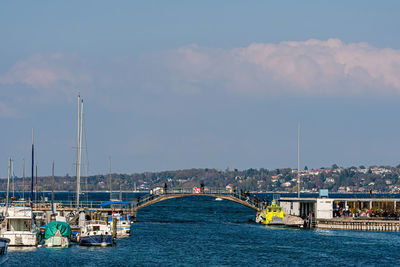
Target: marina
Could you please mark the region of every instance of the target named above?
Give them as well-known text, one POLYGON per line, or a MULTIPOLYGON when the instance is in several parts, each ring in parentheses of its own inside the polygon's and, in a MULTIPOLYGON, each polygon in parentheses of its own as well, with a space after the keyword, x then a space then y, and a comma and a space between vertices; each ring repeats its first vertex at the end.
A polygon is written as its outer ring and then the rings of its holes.
POLYGON ((0 7, 0 141, 0 266, 34 267, 193 266, 207 267, 288 266, 312 267, 317 266, 400 266, 400 123, 400 52, 399 17, 400 1, 289 1, 117 1, 6 1, 0 7))
MULTIPOLYGON (((9 266, 15 265, 21 260, 27 266, 34 263, 39 257, 45 257, 49 260, 42 266, 53 266, 57 264, 94 266, 108 263, 129 265, 180 264, 192 264, 194 259, 199 265, 222 265, 231 264, 236 265, 245 264, 251 258, 254 265, 277 264, 284 265, 289 261, 298 260, 299 264, 304 264, 316 266, 326 261, 345 264, 351 260, 359 264, 372 263, 390 264, 393 260, 399 260, 398 255, 387 251, 400 251, 400 246, 398 242, 399 233, 393 232, 367 232, 320 229, 308 230, 301 230, 292 227, 266 226, 262 224, 256 224, 248 221, 254 218, 255 210, 231 201, 216 201, 212 197, 194 196, 179 198, 175 198, 159 202, 141 209, 137 214, 136 222, 131 226, 132 233, 131 237, 118 239, 116 246, 106 247, 89 247, 74 245, 61 250, 55 250, 47 248, 35 248, 31 250, 24 250, 12 247, 9 252, 9 266), (274 239, 273 243, 260 241, 274 239), (284 258, 278 255, 291 254, 284 258), (354 256, 345 252, 353 251, 354 256), (221 247, 215 251, 216 244, 221 247), (343 255, 338 258, 337 253, 343 255)), ((103 193, 102 198, 107 200, 107 193, 103 193)), ((130 195, 133 200, 138 195, 130 195)))

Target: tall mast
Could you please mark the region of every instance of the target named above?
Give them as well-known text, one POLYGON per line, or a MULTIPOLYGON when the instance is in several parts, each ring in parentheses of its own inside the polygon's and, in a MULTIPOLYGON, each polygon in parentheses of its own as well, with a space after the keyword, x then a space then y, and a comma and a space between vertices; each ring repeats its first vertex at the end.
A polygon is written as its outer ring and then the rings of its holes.
POLYGON ((76 172, 77 181, 76 198, 76 206, 79 207, 79 203, 80 185, 80 168, 81 146, 81 132, 82 134, 81 128, 82 124, 81 119, 82 121, 83 105, 83 100, 82 102, 79 94, 78 97, 78 124, 77 143, 77 153, 76 172))
POLYGON ((12 194, 13 198, 15 197, 15 179, 13 167, 13 161, 12 158, 10 162, 11 166, 11 170, 12 186, 12 192, 13 190, 12 194))
POLYGON ((32 211, 33 209, 33 189, 34 173, 34 130, 32 127, 32 152, 31 159, 32 163, 31 166, 31 191, 30 204, 32 211))
POLYGON ((298 170, 297 174, 298 174, 297 180, 298 186, 298 198, 300 198, 300 122, 298 122, 298 149, 297 147, 298 153, 298 170))
POLYGON ((5 200, 6 207, 6 211, 5 216, 6 216, 8 208, 9 191, 10 173, 11 175, 11 158, 9 158, 8 167, 8 174, 7 187, 6 202, 5 200))
POLYGON ((121 174, 119 177, 119 200, 122 201, 122 194, 121 179, 121 174))
MULTIPOLYGON (((83 117, 84 103, 82 98, 81 102, 81 106, 80 113, 81 111, 80 118, 80 125, 79 146, 79 178, 81 177, 81 173, 82 159, 82 142, 83 124, 83 117)), ((79 182, 79 184, 81 188, 81 184, 79 182)), ((80 179, 79 180, 80 182, 80 179)), ((80 190, 81 192, 81 189, 80 190)))
POLYGON ((35 200, 36 206, 37 208, 38 200, 38 169, 37 164, 35 165, 36 169, 35 184, 35 200))
POLYGON ((54 215, 54 162, 53 160, 52 167, 52 212, 54 215))
POLYGON ((22 185, 23 191, 23 198, 25 202, 25 159, 23 159, 23 165, 22 163, 23 167, 23 172, 22 176, 23 178, 22 177, 23 187, 22 185))
POLYGON ((112 198, 112 182, 111 167, 111 156, 109 156, 109 175, 110 191, 110 201, 112 198))

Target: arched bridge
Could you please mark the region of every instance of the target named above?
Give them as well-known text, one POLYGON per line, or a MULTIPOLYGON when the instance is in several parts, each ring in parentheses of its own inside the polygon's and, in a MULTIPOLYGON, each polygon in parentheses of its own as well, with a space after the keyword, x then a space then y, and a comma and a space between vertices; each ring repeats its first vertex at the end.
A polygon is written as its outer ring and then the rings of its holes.
POLYGON ((236 192, 229 192, 225 190, 214 190, 206 189, 201 191, 193 189, 187 189, 167 191, 163 189, 154 192, 154 194, 150 194, 142 196, 139 198, 134 208, 134 212, 140 209, 156 203, 170 199, 177 198, 192 196, 205 196, 215 198, 219 198, 235 202, 242 205, 252 209, 258 212, 261 211, 261 203, 254 201, 252 197, 245 196, 236 192))

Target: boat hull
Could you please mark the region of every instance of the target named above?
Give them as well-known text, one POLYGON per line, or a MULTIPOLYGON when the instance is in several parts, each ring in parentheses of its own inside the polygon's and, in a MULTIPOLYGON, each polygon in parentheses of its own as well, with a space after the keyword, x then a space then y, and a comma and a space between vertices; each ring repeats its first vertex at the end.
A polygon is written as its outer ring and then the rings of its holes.
POLYGON ((264 224, 269 225, 284 225, 283 219, 278 217, 273 217, 275 218, 271 218, 273 219, 268 221, 267 220, 263 221, 264 224))
POLYGON ((7 253, 8 245, 10 241, 9 239, 5 238, 0 238, 0 265, 1 265, 7 261, 8 259, 7 253))
POLYGON ((9 246, 36 246, 39 242, 39 238, 37 233, 33 232, 23 232, 19 233, 13 232, 5 232, 1 234, 1 237, 6 238, 10 240, 9 246))
POLYGON ((70 244, 70 242, 68 238, 60 236, 54 236, 45 240, 45 244, 43 244, 47 247, 68 247, 70 244))
POLYGON ((109 246, 113 245, 113 240, 112 235, 90 235, 88 236, 81 236, 80 239, 80 245, 83 246, 109 246))

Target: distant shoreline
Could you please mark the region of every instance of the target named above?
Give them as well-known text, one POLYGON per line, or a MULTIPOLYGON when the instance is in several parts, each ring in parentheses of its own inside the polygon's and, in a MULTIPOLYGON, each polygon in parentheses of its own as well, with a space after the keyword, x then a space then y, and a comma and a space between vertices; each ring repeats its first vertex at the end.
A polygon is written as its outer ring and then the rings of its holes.
MULTIPOLYGON (((250 191, 250 193, 255 194, 297 194, 297 192, 277 191, 265 191, 261 192, 257 191, 250 191)), ((365 195, 369 195, 369 192, 329 192, 329 194, 334 194, 351 195, 356 194, 365 195)), ((121 192, 124 193, 149 193, 150 190, 130 191, 132 190, 122 190, 121 192)), ((71 193, 76 194, 76 192, 74 191, 59 190, 55 190, 54 193, 71 193)), ((400 193, 384 192, 373 192, 373 195, 382 194, 388 194, 395 195, 400 193)), ((106 190, 104 191, 88 191, 88 193, 109 193, 111 192, 106 190)), ((319 194, 319 192, 301 192, 301 194, 319 194)), ((38 193, 52 193, 52 191, 46 190, 44 191, 38 191, 38 193)), ((115 191, 112 191, 113 195, 115 192, 115 194, 120 192, 119 190, 115 191)), ((25 194, 29 194, 31 192, 29 191, 25 191, 25 194)), ((5 193, 7 192, 5 191, 0 191, 0 192, 5 193)), ((84 195, 85 192, 80 193, 84 195)))

